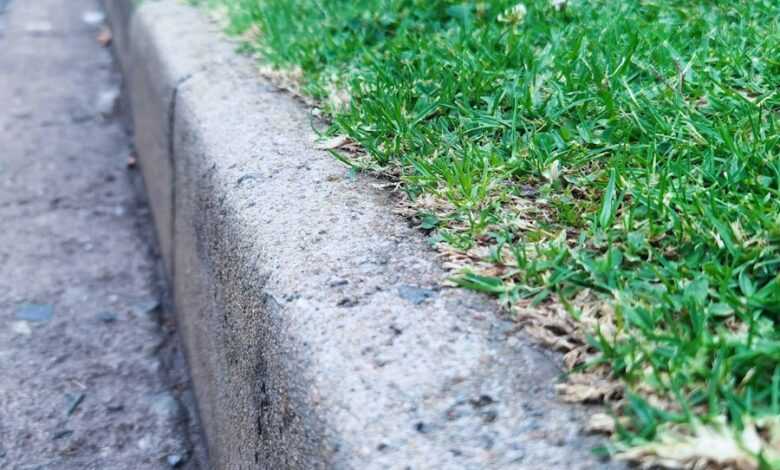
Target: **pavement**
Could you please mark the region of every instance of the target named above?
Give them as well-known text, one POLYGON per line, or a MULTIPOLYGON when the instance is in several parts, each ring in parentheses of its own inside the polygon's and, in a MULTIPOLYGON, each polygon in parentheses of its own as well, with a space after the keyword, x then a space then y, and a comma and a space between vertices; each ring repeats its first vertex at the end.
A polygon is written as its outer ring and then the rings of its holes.
POLYGON ((95 0, 0 0, 0 293, 0 469, 204 469, 198 427, 192 408, 192 392, 165 295, 149 210, 139 190, 139 174, 128 162, 132 156, 131 137, 124 127, 119 97, 120 81, 109 51, 99 40, 104 18, 95 0))

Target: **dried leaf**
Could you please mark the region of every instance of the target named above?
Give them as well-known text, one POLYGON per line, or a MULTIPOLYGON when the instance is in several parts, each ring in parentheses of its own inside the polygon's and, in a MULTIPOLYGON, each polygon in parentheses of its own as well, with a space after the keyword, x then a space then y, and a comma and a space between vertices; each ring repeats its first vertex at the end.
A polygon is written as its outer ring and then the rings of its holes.
POLYGON ((587 432, 594 433, 608 434, 611 435, 615 430, 615 418, 605 413, 596 413, 591 416, 585 428, 587 432))
POLYGON ((705 468, 747 470, 759 469, 757 455, 761 453, 773 460, 777 458, 779 449, 764 440, 760 432, 762 425, 767 426, 766 421, 743 419, 744 429, 740 432, 729 426, 726 417, 722 416, 711 423, 694 425, 691 431, 686 432, 681 428, 675 428, 670 425, 659 431, 658 438, 653 442, 627 449, 618 454, 618 458, 641 464, 643 468, 661 467, 673 469, 694 468, 705 468))
POLYGON ((339 135, 324 141, 320 142, 316 145, 316 149, 321 150, 333 150, 341 148, 353 142, 351 140, 347 135, 339 135))
POLYGON ((567 383, 557 384, 555 388, 563 401, 575 403, 603 403, 613 401, 622 397, 623 393, 623 386, 616 382, 606 379, 597 372, 591 373, 584 373, 570 374, 567 383))

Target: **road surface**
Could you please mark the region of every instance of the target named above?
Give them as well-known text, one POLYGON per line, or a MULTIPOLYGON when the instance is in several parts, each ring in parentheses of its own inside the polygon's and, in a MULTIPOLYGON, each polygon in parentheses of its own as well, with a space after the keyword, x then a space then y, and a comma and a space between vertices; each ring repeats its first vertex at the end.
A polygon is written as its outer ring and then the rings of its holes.
POLYGON ((95 0, 0 0, 0 469, 199 469, 200 448, 190 436, 198 434, 191 412, 184 404, 191 402, 189 384, 162 289, 149 212, 138 188, 137 171, 127 165, 132 153, 131 140, 123 125, 117 100, 120 80, 107 47, 102 15, 95 0))

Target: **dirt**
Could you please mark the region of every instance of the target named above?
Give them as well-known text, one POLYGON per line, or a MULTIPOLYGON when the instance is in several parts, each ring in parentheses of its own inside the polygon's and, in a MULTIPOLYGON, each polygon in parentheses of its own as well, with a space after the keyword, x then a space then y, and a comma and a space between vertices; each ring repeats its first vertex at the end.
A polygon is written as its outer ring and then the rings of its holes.
POLYGON ((0 291, 0 469, 126 469, 205 468, 189 382, 167 300, 148 209, 140 191, 137 171, 126 164, 133 153, 118 101, 120 81, 109 52, 97 38, 105 38, 103 17, 95 0, 0 0, 0 291))

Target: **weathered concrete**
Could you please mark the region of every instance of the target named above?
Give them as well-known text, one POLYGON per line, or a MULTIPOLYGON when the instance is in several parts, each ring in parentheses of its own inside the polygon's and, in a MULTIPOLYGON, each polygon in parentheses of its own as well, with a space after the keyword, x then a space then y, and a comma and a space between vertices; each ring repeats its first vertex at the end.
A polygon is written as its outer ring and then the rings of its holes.
POLYGON ((172 463, 185 470, 201 469, 189 436, 198 432, 181 402, 193 402, 183 357, 179 350, 171 312, 166 305, 149 211, 141 192, 134 187, 139 174, 126 166, 131 140, 115 111, 120 79, 108 51, 96 42, 101 16, 96 0, 0 0, 0 468, 9 470, 170 469, 172 463))
POLYGON ((222 46, 200 30, 191 28, 191 24, 203 24, 197 11, 181 7, 172 12, 171 5, 151 3, 144 7, 144 12, 153 12, 157 19, 153 26, 145 21, 132 21, 135 2, 108 0, 104 2, 118 32, 116 51, 129 84, 141 83, 146 86, 132 88, 133 92, 129 94, 129 103, 134 115, 144 117, 133 121, 136 148, 143 157, 140 164, 149 194, 154 195, 151 199, 152 208, 159 241, 168 274, 172 275, 174 254, 173 231, 173 188, 175 184, 172 144, 170 137, 177 87, 193 74, 203 69, 213 57, 221 55, 214 49, 222 46), (179 45, 185 46, 176 48, 176 60, 171 60, 157 49, 173 48, 179 45))
POLYGON ((126 70, 147 63, 146 72, 128 75, 137 128, 150 124, 168 139, 170 154, 164 155, 165 146, 139 140, 138 151, 146 173, 168 185, 149 183, 150 197, 159 204, 172 199, 172 209, 158 212, 173 224, 171 257, 176 306, 214 467, 221 469, 252 468, 474 468, 607 468, 590 454, 595 441, 581 436, 582 411, 556 402, 552 387, 559 374, 555 359, 538 350, 499 315, 493 301, 464 291, 436 287, 444 274, 421 235, 392 213, 390 195, 374 188, 369 178, 351 178, 345 168, 315 148, 309 113, 301 104, 258 79, 252 59, 236 56, 203 18, 173 1, 142 3, 131 20, 130 53, 124 56, 126 70), (411 288, 427 289, 417 300, 409 297, 411 288))

